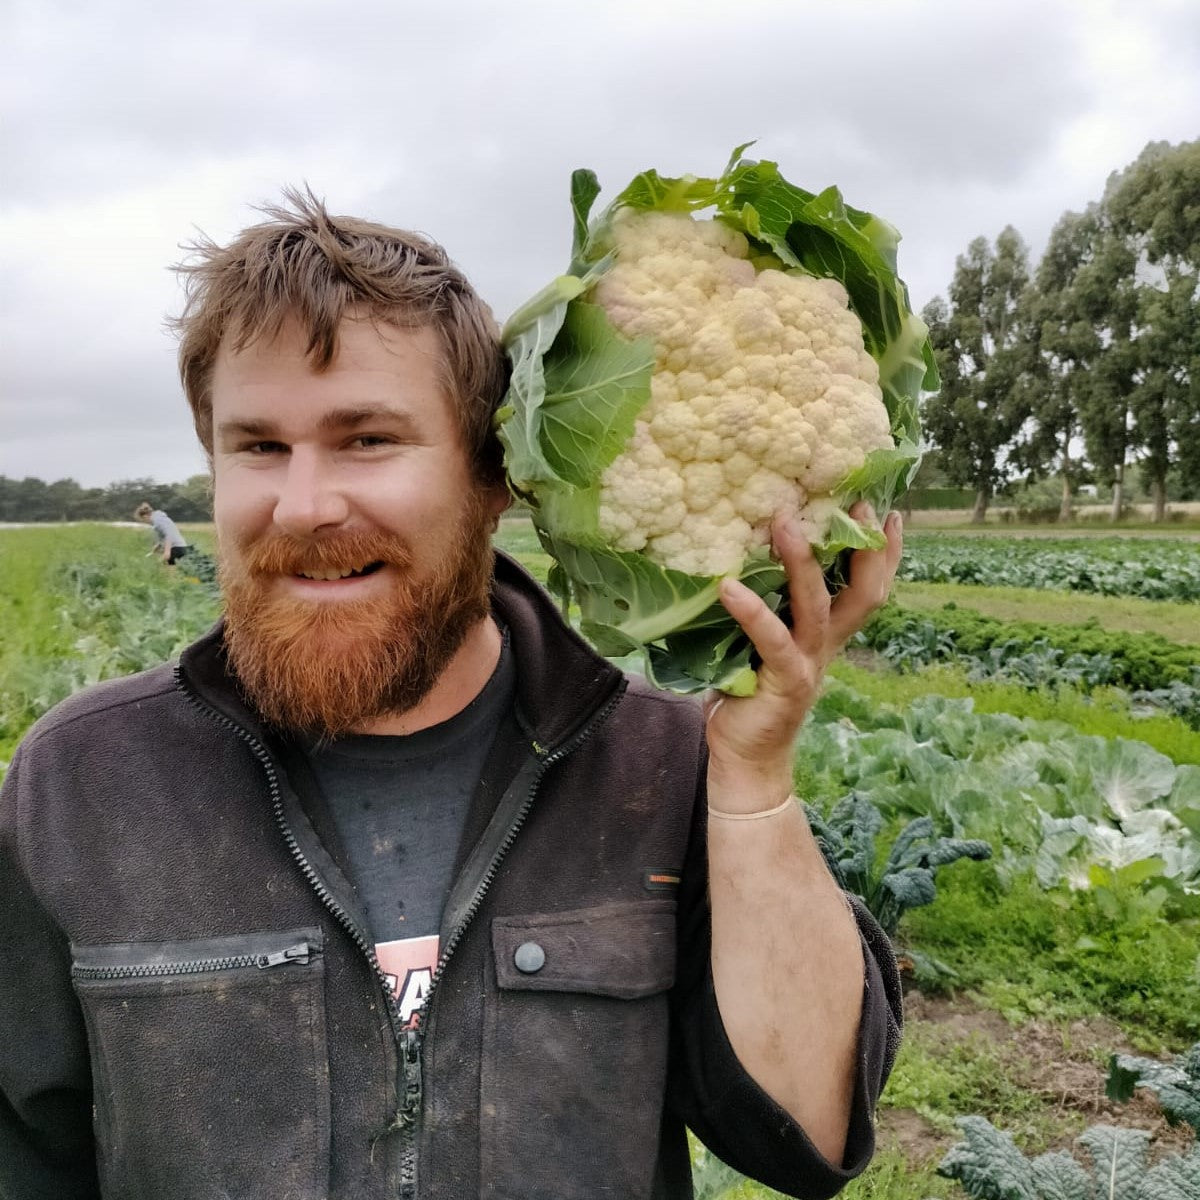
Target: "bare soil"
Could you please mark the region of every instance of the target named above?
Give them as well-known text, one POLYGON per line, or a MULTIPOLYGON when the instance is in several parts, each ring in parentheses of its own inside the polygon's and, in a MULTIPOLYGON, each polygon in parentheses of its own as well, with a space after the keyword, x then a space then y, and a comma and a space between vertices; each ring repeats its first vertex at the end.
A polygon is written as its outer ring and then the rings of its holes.
MULTIPOLYGON (((1074 1149, 1075 1129, 1100 1124, 1142 1129, 1150 1133, 1153 1156, 1186 1150, 1195 1138, 1189 1126, 1169 1126, 1152 1092, 1140 1088, 1126 1104, 1109 1101, 1104 1092, 1110 1054, 1136 1052, 1118 1026, 1101 1016, 1066 1023, 1032 1020, 1015 1026, 998 1013, 980 1007, 965 998, 930 997, 914 990, 906 996, 906 1022, 911 1029, 918 1024, 934 1028, 934 1038, 947 1046, 982 1037, 999 1056, 1011 1081, 1037 1094, 1044 1106, 1046 1139, 1036 1150, 1074 1149)), ((934 1166, 958 1138, 941 1132, 912 1109, 881 1109, 878 1127, 880 1147, 897 1147, 912 1166, 934 1166)))

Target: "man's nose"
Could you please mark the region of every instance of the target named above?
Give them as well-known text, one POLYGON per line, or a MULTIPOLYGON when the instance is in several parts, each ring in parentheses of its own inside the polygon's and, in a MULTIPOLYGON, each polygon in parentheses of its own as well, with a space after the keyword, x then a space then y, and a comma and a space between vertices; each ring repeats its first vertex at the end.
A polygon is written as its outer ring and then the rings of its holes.
POLYGON ((324 528, 341 525, 348 517, 349 505, 338 482, 336 470, 318 454, 301 447, 292 447, 275 504, 274 519, 276 526, 295 537, 308 537, 324 528))

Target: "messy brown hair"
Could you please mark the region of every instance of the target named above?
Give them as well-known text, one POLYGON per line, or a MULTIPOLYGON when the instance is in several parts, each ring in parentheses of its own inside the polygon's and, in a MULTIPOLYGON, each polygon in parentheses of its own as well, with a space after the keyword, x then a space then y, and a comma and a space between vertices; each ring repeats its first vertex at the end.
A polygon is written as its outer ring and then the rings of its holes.
POLYGON ((227 247, 203 237, 189 248, 193 259, 176 267, 188 290, 184 310, 172 323, 180 337, 179 370, 199 439, 210 457, 213 450, 211 378, 221 345, 238 352, 260 339, 272 341, 291 320, 308 336, 307 353, 315 371, 327 369, 337 352, 339 325, 347 316, 366 314, 372 319, 407 328, 430 327, 440 340, 442 381, 455 412, 463 442, 479 480, 491 484, 503 479, 500 448, 492 428, 493 415, 507 388, 508 366, 493 315, 440 245, 421 235, 352 217, 332 216, 308 188, 284 190, 284 205, 262 207, 266 220, 242 231, 227 247))

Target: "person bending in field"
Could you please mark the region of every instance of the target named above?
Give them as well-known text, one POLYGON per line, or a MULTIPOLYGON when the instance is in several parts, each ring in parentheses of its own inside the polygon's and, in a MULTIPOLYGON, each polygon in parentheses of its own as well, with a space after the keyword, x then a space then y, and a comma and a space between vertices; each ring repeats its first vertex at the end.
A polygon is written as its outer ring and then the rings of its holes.
POLYGON ((831 656, 885 596, 900 553, 899 524, 887 524, 888 548, 854 556, 851 583, 832 604, 803 534, 781 524, 774 545, 790 577, 791 629, 754 596, 733 590, 725 602, 762 654, 756 695, 701 705, 627 677, 583 643, 546 593, 490 540, 508 499, 492 418, 506 391, 507 366, 490 312, 437 245, 414 234, 328 213, 311 195, 294 194, 226 247, 205 243, 186 269, 190 295, 180 321, 182 381, 212 467, 224 619, 169 665, 77 693, 39 721, 16 752, 0 798, 0 1193, 3 1197, 506 1200, 681 1200, 692 1195, 686 1126, 732 1166, 791 1196, 828 1197, 862 1169, 873 1151, 873 1109, 896 1050, 901 1016, 897 969, 883 933, 834 883, 792 790, 792 744, 831 656))
POLYGON ((172 566, 189 552, 189 545, 174 522, 163 510, 154 510, 149 503, 144 502, 133 512, 136 519, 151 526, 156 536, 156 542, 152 552, 161 556, 166 566, 172 566))

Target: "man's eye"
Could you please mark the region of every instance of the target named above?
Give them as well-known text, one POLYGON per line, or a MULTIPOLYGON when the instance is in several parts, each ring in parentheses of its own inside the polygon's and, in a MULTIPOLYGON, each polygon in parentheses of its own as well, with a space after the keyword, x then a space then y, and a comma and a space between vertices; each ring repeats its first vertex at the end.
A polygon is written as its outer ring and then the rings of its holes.
POLYGON ((287 448, 284 444, 276 441, 259 441, 247 444, 242 448, 247 452, 254 455, 268 455, 286 452, 287 448))
POLYGON ((368 449, 391 444, 392 439, 381 435, 368 435, 356 436, 350 444, 354 448, 359 448, 368 449))

